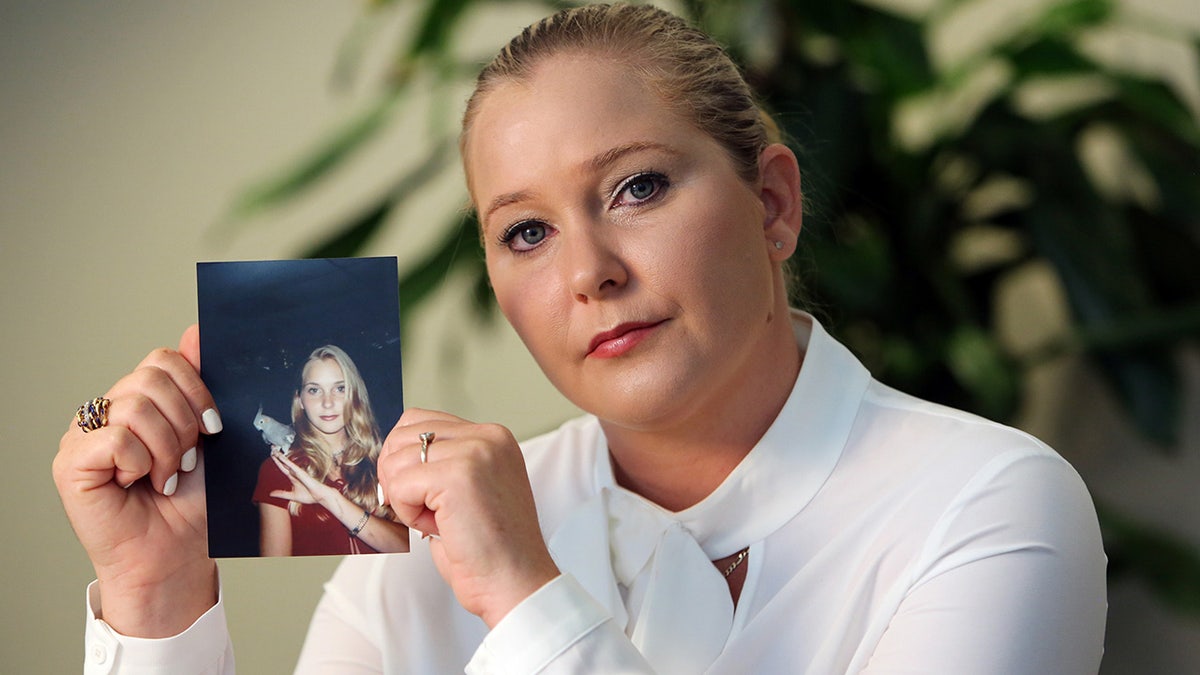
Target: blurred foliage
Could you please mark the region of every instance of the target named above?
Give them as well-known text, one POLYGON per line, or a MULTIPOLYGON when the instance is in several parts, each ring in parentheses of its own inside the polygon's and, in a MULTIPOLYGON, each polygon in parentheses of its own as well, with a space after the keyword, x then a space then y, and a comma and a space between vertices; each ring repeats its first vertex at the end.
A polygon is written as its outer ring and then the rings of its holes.
MULTIPOLYGON (((1182 393, 1177 351, 1200 333, 1200 130, 1195 113, 1165 79, 1119 69, 1085 49, 1086 36, 1115 26, 1183 44, 1200 60, 1200 36, 1106 0, 1053 0, 1002 30, 953 59, 936 59, 931 45, 972 11, 970 2, 932 0, 923 11, 888 10, 882 2, 809 2, 802 0, 684 0, 681 10, 729 47, 800 156, 809 205, 797 303, 817 310, 878 378, 910 393, 1004 421, 1013 420, 1031 367, 1062 354, 1082 354, 1104 375, 1137 429, 1164 450, 1178 445, 1182 393), (998 293, 1015 274, 1036 265, 1054 271, 1069 303, 1071 328, 1060 340, 1019 351, 1004 343, 997 325, 998 293), (1105 148, 1115 173, 1088 158, 1105 148)), ((515 6, 500 0, 380 0, 369 3, 338 60, 337 79, 353 78, 372 38, 371 24, 407 10, 418 20, 391 49, 391 65, 374 101, 289 170, 247 191, 230 212, 235 223, 293 200, 376 140, 418 85, 449 110, 461 103, 445 101, 478 71, 480 53, 465 56, 455 37, 473 14, 515 6)), ((1174 607, 1200 614, 1200 559, 1190 548, 1101 508, 1113 574, 1140 574, 1174 607)), ((399 226, 389 215, 454 161, 455 125, 441 125, 428 156, 396 177, 395 188, 362 209, 360 217, 331 225, 328 237, 307 252, 313 256, 353 255, 383 228, 399 226)), ((480 315, 494 315, 473 216, 453 214, 438 245, 401 278, 402 301, 408 310, 430 296, 450 274, 469 275, 480 315)), ((503 35, 481 53, 500 48, 503 35)), ((547 13, 562 3, 544 2, 547 13)))

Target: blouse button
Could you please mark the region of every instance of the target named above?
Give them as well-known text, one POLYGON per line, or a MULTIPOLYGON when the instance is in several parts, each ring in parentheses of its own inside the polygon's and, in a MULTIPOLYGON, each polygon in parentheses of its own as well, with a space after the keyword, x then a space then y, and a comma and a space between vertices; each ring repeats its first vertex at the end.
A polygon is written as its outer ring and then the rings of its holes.
POLYGON ((107 649, 104 644, 98 642, 93 644, 91 651, 91 657, 93 662, 98 665, 106 662, 108 654, 107 649))

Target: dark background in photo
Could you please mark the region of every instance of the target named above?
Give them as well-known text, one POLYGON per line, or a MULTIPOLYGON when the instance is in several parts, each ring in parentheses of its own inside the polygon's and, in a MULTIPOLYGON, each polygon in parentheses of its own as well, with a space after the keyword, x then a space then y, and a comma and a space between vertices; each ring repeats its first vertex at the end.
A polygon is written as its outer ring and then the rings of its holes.
POLYGON ((201 342, 201 375, 215 398, 225 426, 221 433, 203 440, 206 481, 210 557, 258 557, 259 509, 251 500, 260 467, 271 450, 252 423, 261 404, 263 413, 284 424, 291 424, 291 407, 303 364, 314 349, 328 343, 342 348, 356 364, 364 381, 382 438, 403 412, 397 266, 395 257, 197 263, 197 280, 201 342))

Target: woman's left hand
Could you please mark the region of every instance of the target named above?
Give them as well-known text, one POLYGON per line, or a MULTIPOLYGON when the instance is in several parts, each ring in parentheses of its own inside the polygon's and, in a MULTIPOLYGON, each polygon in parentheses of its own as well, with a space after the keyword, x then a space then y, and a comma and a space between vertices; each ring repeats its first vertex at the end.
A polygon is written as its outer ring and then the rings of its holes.
POLYGON ((499 425, 476 424, 442 412, 412 409, 404 413, 385 441, 378 463, 379 481, 400 522, 434 537, 430 545, 434 562, 464 608, 481 617, 490 628, 525 598, 560 574, 543 539, 523 457, 516 441, 509 430, 499 425), (420 462, 421 433, 432 433, 436 436, 429 446, 426 463, 420 462))

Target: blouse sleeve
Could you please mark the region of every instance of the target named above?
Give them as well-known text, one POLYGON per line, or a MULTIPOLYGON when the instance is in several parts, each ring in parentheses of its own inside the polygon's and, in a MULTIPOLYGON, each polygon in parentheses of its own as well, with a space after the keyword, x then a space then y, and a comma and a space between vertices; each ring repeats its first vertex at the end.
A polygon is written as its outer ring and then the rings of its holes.
POLYGON ((1030 455, 981 474, 961 492, 930 537, 914 571, 910 590, 881 638, 863 673, 874 675, 918 672, 996 674, 1018 673, 1093 674, 1099 670, 1106 612, 1105 561, 1094 506, 1081 480, 1068 464, 1056 456, 1030 455))
POLYGON ((291 483, 274 462, 269 458, 260 465, 257 483, 252 498, 252 503, 273 505, 286 509, 289 505, 288 500, 270 496, 271 492, 277 490, 288 490, 292 489, 291 483))
POLYGON ((92 582, 87 591, 87 620, 85 632, 85 675, 170 673, 181 675, 235 675, 235 665, 232 645, 226 625, 222 595, 218 596, 217 603, 180 634, 167 638, 157 639, 135 638, 119 634, 100 618, 101 599, 98 582, 92 582))
POLYGON ((547 584, 516 607, 497 624, 479 647, 466 670, 468 675, 489 675, 495 673, 521 673, 568 674, 575 673, 648 674, 653 672, 640 653, 602 607, 568 574, 563 574, 547 584))

